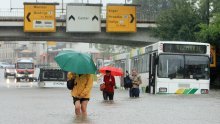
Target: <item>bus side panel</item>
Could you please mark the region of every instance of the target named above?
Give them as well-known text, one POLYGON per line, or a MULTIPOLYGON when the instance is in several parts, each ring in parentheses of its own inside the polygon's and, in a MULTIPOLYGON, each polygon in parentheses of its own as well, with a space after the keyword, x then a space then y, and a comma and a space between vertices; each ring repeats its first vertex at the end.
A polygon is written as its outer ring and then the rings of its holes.
MULTIPOLYGON (((123 87, 120 85, 123 85, 123 79, 122 81, 123 76, 113 76, 115 77, 115 81, 116 85, 115 83, 116 87, 123 87)), ((103 81, 102 80, 102 82, 103 82, 103 81)))
POLYGON ((149 84, 149 73, 140 73, 139 75, 141 76, 142 84, 140 85, 140 89, 144 94, 146 90, 146 88, 149 84))

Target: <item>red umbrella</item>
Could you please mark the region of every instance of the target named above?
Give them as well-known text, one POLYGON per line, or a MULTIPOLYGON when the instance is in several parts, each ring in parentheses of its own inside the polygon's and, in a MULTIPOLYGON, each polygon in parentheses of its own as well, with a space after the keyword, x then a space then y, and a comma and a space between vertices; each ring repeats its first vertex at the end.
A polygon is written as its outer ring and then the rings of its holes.
POLYGON ((101 67, 99 70, 101 74, 102 73, 105 74, 107 70, 108 71, 111 71, 111 75, 116 76, 122 76, 123 74, 123 70, 120 68, 113 67, 109 66, 103 66, 105 67, 101 67))

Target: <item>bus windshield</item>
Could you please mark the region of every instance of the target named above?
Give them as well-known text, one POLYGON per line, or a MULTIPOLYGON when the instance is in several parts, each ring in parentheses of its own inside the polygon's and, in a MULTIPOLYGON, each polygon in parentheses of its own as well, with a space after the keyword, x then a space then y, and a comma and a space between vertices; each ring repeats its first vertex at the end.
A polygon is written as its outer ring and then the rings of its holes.
POLYGON ((17 65, 17 69, 33 69, 34 67, 33 68, 33 63, 18 63, 17 65))
POLYGON ((158 76, 160 78, 171 78, 182 79, 209 79, 209 58, 206 56, 201 56, 183 55, 160 55, 159 57, 158 76))

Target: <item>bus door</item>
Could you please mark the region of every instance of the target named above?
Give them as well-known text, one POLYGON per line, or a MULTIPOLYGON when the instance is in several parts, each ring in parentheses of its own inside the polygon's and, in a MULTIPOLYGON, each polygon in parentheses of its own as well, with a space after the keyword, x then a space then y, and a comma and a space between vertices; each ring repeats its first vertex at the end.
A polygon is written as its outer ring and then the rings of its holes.
POLYGON ((149 84, 148 93, 152 93, 155 94, 155 83, 156 79, 155 81, 156 77, 156 63, 157 65, 156 60, 157 62, 156 58, 157 60, 156 53, 151 53, 149 56, 149 84))

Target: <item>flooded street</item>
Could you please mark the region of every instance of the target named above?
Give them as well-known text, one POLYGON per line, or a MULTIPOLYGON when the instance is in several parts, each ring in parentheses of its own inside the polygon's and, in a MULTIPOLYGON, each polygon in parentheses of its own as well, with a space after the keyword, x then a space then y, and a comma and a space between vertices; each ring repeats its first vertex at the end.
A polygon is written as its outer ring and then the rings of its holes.
POLYGON ((2 76, 1 78, 0 85, 0 96, 1 100, 0 105, 0 124, 10 124, 14 123, 19 124, 51 124, 49 123, 58 124, 72 124, 76 123, 89 124, 135 124, 133 123, 144 124, 148 123, 153 124, 183 124, 187 123, 196 124, 198 123, 203 124, 219 124, 220 120, 219 116, 220 110, 220 90, 213 90, 207 95, 153 95, 142 93, 139 99, 132 99, 128 97, 128 91, 119 89, 116 90, 114 103, 103 101, 102 94, 99 90, 98 85, 95 85, 92 92, 92 97, 89 102, 88 109, 88 117, 74 117, 74 110, 72 98, 68 89, 64 88, 38 88, 36 83, 29 83, 25 82, 15 83, 13 78, 5 80, 2 76))
POLYGON ((0 124, 220 124, 220 0, 1 0, 0 9, 0 124), (104 101, 109 98, 112 101, 104 101))

